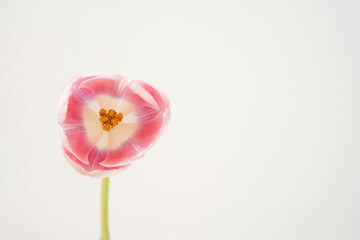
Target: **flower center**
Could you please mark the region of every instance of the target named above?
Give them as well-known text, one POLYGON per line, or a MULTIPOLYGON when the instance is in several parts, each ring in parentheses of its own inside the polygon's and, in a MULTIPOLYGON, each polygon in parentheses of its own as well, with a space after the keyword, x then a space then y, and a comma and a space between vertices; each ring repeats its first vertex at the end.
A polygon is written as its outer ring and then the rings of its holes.
POLYGON ((108 110, 108 113, 105 109, 101 109, 99 112, 100 119, 99 117, 99 119, 103 127, 103 130, 108 131, 108 132, 122 121, 123 117, 123 115, 122 113, 118 113, 113 109, 108 110))

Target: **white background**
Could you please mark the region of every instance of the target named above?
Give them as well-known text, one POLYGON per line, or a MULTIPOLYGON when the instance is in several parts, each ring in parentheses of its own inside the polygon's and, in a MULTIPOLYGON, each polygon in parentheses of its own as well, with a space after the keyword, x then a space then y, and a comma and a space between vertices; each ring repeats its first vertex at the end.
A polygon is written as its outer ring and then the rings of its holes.
POLYGON ((158 1, 94 1, 0 0, 0 7, 0 151, 0 239, 62 240, 67 239, 99 239, 100 180, 81 176, 62 157, 57 122, 56 102, 62 88, 73 75, 83 72, 102 71, 145 80, 165 92, 171 102, 172 118, 167 129, 153 149, 123 173, 110 180, 110 231, 114 240, 136 239, 215 240, 267 238, 323 238, 360 239, 360 1, 354 1, 158 1))

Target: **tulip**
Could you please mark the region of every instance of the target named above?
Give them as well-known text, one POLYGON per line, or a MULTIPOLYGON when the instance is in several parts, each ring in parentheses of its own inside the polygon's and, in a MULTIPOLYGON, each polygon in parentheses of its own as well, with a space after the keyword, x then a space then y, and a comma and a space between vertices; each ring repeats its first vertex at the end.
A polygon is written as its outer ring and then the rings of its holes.
POLYGON ((102 239, 109 239, 107 227, 107 193, 109 178, 123 171, 135 160, 143 156, 145 152, 153 145, 167 123, 170 117, 169 102, 165 95, 148 84, 139 80, 133 80, 117 75, 91 73, 77 75, 64 87, 58 102, 58 122, 60 126, 62 141, 62 150, 67 161, 80 173, 91 177, 103 179, 102 203, 103 231, 102 239))

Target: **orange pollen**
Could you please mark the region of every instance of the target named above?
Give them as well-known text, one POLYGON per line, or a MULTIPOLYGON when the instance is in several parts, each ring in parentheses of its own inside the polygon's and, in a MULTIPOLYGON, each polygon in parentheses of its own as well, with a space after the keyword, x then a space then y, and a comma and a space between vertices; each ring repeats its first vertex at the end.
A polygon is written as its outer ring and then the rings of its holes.
POLYGON ((103 127, 103 130, 108 131, 116 126, 121 122, 123 118, 123 114, 121 113, 117 113, 116 111, 112 109, 108 110, 108 112, 104 109, 100 109, 99 114, 100 118, 99 119, 103 127))

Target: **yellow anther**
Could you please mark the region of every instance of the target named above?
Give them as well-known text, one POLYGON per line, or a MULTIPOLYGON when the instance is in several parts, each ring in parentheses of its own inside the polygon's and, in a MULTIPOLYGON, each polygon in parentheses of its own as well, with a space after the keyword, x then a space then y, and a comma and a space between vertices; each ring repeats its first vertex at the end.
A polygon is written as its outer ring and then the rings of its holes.
POLYGON ((105 116, 101 118, 100 117, 100 121, 103 123, 106 123, 109 119, 109 118, 105 116))
POLYGON ((109 132, 111 128, 113 128, 119 124, 122 120, 123 118, 123 114, 121 113, 117 113, 114 109, 110 109, 107 113, 105 109, 101 109, 99 112, 100 119, 99 117, 99 119, 103 127, 103 131, 104 130, 109 132))
POLYGON ((108 111, 108 115, 111 117, 115 116, 116 112, 115 110, 111 109, 108 111))
POLYGON ((104 109, 100 109, 99 114, 101 116, 107 115, 106 114, 106 110, 104 109))
POLYGON ((116 117, 120 122, 123 118, 123 114, 122 113, 118 113, 116 116, 116 117))
POLYGON ((102 128, 106 131, 110 131, 110 124, 105 124, 106 125, 102 128))
POLYGON ((110 121, 111 125, 116 126, 118 123, 119 122, 115 119, 113 119, 110 121))

